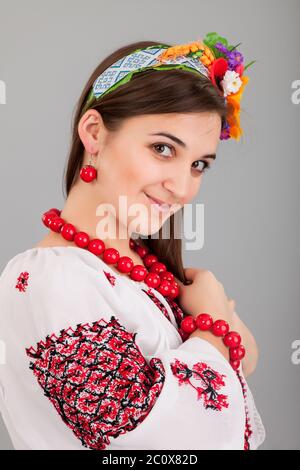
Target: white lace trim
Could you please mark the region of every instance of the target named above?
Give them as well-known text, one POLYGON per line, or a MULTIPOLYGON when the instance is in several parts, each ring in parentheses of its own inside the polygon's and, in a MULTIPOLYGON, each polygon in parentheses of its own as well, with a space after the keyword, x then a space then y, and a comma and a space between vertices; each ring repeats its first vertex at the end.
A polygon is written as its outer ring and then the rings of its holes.
POLYGON ((252 432, 251 436, 249 438, 250 450, 256 450, 264 441, 266 437, 266 433, 264 425, 263 425, 261 417, 256 407, 252 393, 249 387, 245 378, 244 379, 247 389, 246 400, 246 404, 248 412, 250 428, 252 432))

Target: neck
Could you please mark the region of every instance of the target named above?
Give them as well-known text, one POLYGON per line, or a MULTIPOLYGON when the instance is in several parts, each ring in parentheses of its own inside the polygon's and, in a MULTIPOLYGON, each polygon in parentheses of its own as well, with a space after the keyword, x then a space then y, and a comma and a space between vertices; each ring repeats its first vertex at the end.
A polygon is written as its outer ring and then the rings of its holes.
MULTIPOLYGON (((95 238, 99 238, 104 241, 106 248, 112 247, 117 249, 121 256, 129 256, 133 259, 133 252, 129 245, 131 233, 129 234, 125 226, 121 231, 119 221, 111 214, 105 213, 105 227, 109 224, 113 229, 113 234, 103 230, 101 232, 100 217, 96 215, 99 204, 99 200, 94 197, 89 188, 77 184, 72 187, 60 216, 67 222, 71 223, 75 226, 77 231, 82 231, 87 233, 91 239, 95 238), (123 236, 119 237, 120 232, 123 236)), ((63 242, 66 246, 74 246, 74 242, 68 242, 58 233, 50 231, 48 236, 48 240, 55 244, 57 242, 58 244, 63 242)))

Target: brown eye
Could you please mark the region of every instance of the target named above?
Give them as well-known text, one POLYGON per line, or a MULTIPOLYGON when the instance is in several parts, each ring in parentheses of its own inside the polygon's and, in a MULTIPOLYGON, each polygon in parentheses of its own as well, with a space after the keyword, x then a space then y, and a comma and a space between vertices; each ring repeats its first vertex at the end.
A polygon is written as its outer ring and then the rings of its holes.
MULTIPOLYGON (((196 169, 199 174, 202 174, 210 168, 210 163, 209 165, 206 161, 198 160, 192 164, 192 167, 196 169), (194 166, 194 165, 198 163, 199 164, 200 162, 200 165, 194 166)), ((164 157, 168 157, 168 155, 162 153, 165 151, 163 149, 161 153, 161 151, 156 149, 161 149, 168 148, 171 152, 171 154, 174 150, 173 146, 163 143, 157 143, 159 144, 154 144, 153 143, 152 148, 154 148, 156 153, 164 157)))
POLYGON ((193 164, 201 162, 199 163, 203 164, 203 166, 201 165, 196 167, 196 170, 200 172, 198 173, 203 173, 209 169, 210 167, 210 165, 206 162, 201 160, 197 160, 197 161, 193 163, 193 164))
POLYGON ((156 148, 162 148, 166 147, 170 149, 172 152, 172 147, 166 144, 155 144, 154 143, 153 148, 155 148, 156 153, 157 153, 163 156, 168 156, 166 155, 165 155, 161 152, 156 150, 156 148))

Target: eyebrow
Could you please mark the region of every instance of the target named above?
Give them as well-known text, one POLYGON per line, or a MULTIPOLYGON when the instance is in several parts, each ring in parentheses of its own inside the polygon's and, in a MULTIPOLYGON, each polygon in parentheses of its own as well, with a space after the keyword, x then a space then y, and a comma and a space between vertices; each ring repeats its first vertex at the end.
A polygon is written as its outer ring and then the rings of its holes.
MULTIPOLYGON (((164 136, 172 140, 179 145, 184 148, 188 148, 187 147, 186 143, 185 143, 177 137, 171 134, 163 132, 159 132, 157 133, 151 133, 148 135, 157 136, 164 136)), ((216 155, 215 153, 213 154, 204 155, 200 158, 209 158, 216 159, 216 155)))

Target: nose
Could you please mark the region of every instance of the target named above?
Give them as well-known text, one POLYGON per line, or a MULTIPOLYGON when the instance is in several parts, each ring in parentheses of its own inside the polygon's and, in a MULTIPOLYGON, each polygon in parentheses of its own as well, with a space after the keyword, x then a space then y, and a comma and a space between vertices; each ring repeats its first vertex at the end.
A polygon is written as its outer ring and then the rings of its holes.
POLYGON ((182 204, 187 199, 189 194, 191 190, 191 170, 189 166, 189 168, 181 167, 180 170, 175 171, 171 174, 169 173, 167 178, 164 183, 165 189, 172 193, 172 198, 178 203, 182 204))

